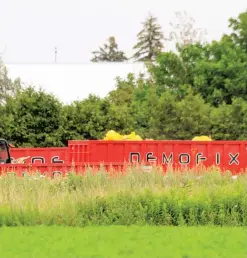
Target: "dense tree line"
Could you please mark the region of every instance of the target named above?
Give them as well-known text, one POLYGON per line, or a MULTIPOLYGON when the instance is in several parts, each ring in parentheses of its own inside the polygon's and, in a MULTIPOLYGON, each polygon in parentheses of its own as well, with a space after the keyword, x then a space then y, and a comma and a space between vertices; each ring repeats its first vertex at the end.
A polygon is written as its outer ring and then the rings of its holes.
MULTIPOLYGON (((82 101, 75 101, 69 105, 63 105, 56 97, 41 90, 35 90, 33 86, 23 87, 19 79, 13 81, 9 79, 7 71, 3 63, 0 64, 0 109, 2 121, 0 125, 0 135, 18 146, 61 146, 66 145, 68 139, 102 139, 107 131, 112 129, 122 133, 128 133, 134 131, 144 138, 163 139, 191 139, 197 135, 211 135, 214 140, 225 140, 247 139, 247 29, 246 25, 247 17, 247 11, 242 13, 235 19, 229 19, 229 26, 233 32, 222 36, 221 40, 208 43, 197 41, 192 41, 188 44, 177 44, 177 52, 166 52, 162 51, 156 52, 154 61, 147 63, 149 77, 145 79, 142 74, 136 77, 132 73, 125 78, 116 78, 116 89, 110 92, 107 97, 102 98, 92 95, 82 101)), ((121 53, 114 53, 120 57, 125 55, 121 53)), ((112 42, 116 42, 111 38, 112 42)))

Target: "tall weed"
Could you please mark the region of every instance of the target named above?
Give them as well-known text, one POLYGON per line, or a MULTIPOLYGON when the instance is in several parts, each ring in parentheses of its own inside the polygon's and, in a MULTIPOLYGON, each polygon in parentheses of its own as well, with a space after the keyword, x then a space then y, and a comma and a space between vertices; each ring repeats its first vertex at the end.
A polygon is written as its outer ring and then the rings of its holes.
POLYGON ((110 174, 103 170, 97 171, 88 170, 83 176, 72 173, 65 178, 50 179, 46 178, 25 177, 21 178, 8 175, 0 177, 0 226, 37 225, 41 224, 50 225, 65 225, 74 226, 97 225, 129 225, 133 224, 140 225, 148 224, 153 225, 184 225, 193 226, 197 225, 242 226, 247 226, 247 175, 241 175, 234 181, 230 173, 222 174, 213 169, 205 171, 197 172, 189 170, 183 173, 171 171, 164 175, 159 168, 154 168, 149 172, 144 172, 137 168, 133 168, 124 174, 110 174))

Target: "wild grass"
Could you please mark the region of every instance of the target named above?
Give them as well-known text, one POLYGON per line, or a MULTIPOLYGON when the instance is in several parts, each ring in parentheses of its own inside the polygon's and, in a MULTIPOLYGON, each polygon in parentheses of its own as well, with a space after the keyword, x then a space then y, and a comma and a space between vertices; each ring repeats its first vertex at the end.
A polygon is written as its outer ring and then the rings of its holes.
POLYGON ((200 172, 191 170, 182 173, 170 171, 165 174, 158 168, 154 168, 149 172, 143 172, 132 168, 124 174, 110 175, 102 169, 98 172, 89 170, 82 176, 71 173, 65 178, 58 178, 54 179, 33 177, 33 176, 20 178, 9 175, 0 177, 0 225, 10 226, 31 225, 59 225, 76 226, 99 225, 167 225, 171 226, 186 225, 190 226, 205 225, 236 226, 247 226, 247 174, 237 176, 234 180, 230 172, 222 174, 214 168, 200 172))

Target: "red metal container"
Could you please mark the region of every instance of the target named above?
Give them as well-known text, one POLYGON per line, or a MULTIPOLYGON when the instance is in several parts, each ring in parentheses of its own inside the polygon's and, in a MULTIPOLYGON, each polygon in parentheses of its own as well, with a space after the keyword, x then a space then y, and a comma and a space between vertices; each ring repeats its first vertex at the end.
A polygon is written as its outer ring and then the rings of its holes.
POLYGON ((26 156, 30 156, 26 165, 1 165, 1 170, 8 168, 20 170, 19 174, 24 172, 31 167, 52 176, 54 172, 65 174, 72 166, 75 171, 83 170, 87 165, 99 167, 102 162, 109 168, 111 165, 116 168, 123 168, 126 163, 143 163, 147 165, 162 165, 165 172, 169 163, 174 169, 185 168, 190 168, 195 167, 200 164, 206 167, 216 166, 223 170, 229 170, 234 174, 240 173, 245 171, 247 166, 247 141, 207 141, 203 142, 187 141, 110 141, 98 140, 100 141, 69 140, 68 147, 60 148, 15 148, 11 149, 11 155, 15 158, 26 156))
POLYGON ((206 167, 215 166, 219 167, 223 170, 229 170, 235 173, 245 170, 247 165, 246 159, 247 155, 247 141, 204 141, 199 142, 193 141, 83 141, 76 140, 68 142, 69 162, 74 162, 75 164, 83 162, 92 163, 118 163, 131 162, 129 163, 143 162, 147 164, 154 164, 163 165, 164 169, 166 169, 169 163, 175 168, 194 167, 200 163, 206 167))
POLYGON ((28 162, 26 163, 39 164, 57 164, 64 163, 68 162, 68 148, 66 147, 62 147, 60 148, 12 148, 11 151, 11 156, 14 160, 15 159, 22 157, 26 157, 30 156, 31 157, 26 160, 28 162))

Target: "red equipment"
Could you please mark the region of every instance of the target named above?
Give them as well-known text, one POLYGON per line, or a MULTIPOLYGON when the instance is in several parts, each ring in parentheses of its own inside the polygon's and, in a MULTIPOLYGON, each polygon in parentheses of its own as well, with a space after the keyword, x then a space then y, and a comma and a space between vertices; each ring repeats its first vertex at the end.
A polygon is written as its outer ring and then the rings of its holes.
MULTIPOLYGON (((15 148, 11 149, 11 163, 16 159, 24 156, 27 157, 25 164, 10 164, 9 162, 0 165, 0 174, 8 172, 13 172, 20 176, 25 174, 25 172, 38 171, 42 174, 53 177, 57 174, 65 175, 72 169, 77 172, 83 171, 86 166, 93 166, 98 168, 103 164, 108 169, 111 167, 118 169, 122 169, 130 164, 143 163, 144 166, 149 166, 162 165, 165 173, 170 163, 174 169, 193 168, 200 164, 206 167, 215 166, 219 167, 222 171, 229 170, 234 174, 245 172, 247 165, 246 154, 247 156, 247 141, 203 141, 199 142, 195 141, 117 141, 91 140, 69 140, 68 147, 58 148, 15 148)), ((5 147, 7 156, 9 147, 6 143, 2 143, 5 147)))

